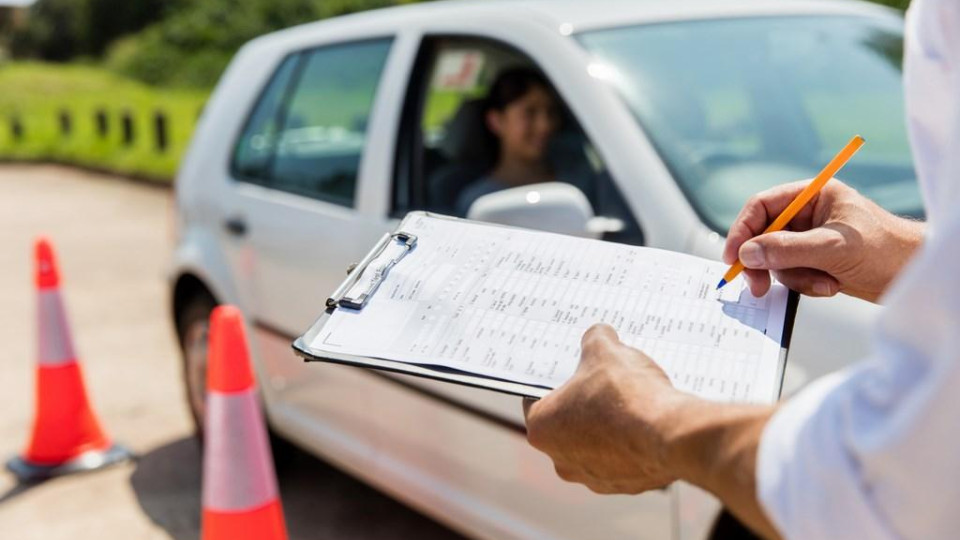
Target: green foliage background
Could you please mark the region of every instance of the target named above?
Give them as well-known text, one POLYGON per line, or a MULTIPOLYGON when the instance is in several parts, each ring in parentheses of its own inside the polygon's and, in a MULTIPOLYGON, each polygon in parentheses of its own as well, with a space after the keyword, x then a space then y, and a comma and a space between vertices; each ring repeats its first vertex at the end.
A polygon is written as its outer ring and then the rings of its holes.
MULTIPOLYGON (((161 180, 172 179, 205 99, 236 50, 250 39, 279 29, 349 13, 419 1, 415 0, 39 0, 30 8, 27 26, 13 29, 9 12, 0 11, 0 160, 53 160, 90 166, 161 180), (157 111, 168 117, 170 149, 160 152, 149 127, 157 111), (122 145, 118 120, 125 111, 133 116, 137 133, 133 145, 122 145), (95 132, 94 113, 105 109, 110 119, 110 132, 103 139, 95 132), (74 123, 70 134, 63 134, 57 120, 61 111, 68 111, 74 123), (15 120, 25 128, 22 140, 15 140, 11 126, 15 120)), ((895 8, 906 9, 910 0, 873 0, 895 8)))
POLYGON ((152 85, 203 88, 212 87, 236 50, 244 43, 260 35, 299 24, 344 14, 411 2, 416 0, 38 0, 31 9, 28 26, 12 35, 9 46, 14 57, 58 61, 89 59, 101 61, 111 70, 152 85))
POLYGON ((910 3, 910 0, 870 0, 874 2, 903 10, 907 9, 910 3))

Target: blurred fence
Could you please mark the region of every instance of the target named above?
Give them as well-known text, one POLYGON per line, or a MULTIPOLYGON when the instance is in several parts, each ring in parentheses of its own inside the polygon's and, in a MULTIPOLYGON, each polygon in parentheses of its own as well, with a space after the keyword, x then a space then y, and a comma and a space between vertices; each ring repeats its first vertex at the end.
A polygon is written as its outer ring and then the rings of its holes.
MULTIPOLYGON (((0 136, 0 158, 64 162, 97 167, 110 170, 110 160, 97 158, 109 155, 117 159, 117 154, 130 153, 143 154, 142 149, 149 148, 154 157, 176 164, 183 149, 172 144, 176 137, 171 128, 179 121, 186 124, 186 130, 191 132, 199 114, 173 119, 169 112, 161 108, 154 109, 145 114, 123 107, 117 108, 99 107, 92 111, 78 111, 65 106, 51 113, 52 118, 44 118, 42 114, 26 115, 14 112, 0 119, 7 137, 0 136), (49 131, 50 123, 56 126, 55 134, 49 131), (70 152, 84 147, 90 151, 70 152), (87 124, 90 129, 76 129, 87 124)), ((123 169, 117 171, 138 174, 163 181, 172 178, 176 168, 158 167, 148 171, 123 169)))
POLYGON ((51 64, 32 62, 11 62, 0 68, 0 161, 41 161, 73 164, 161 181, 170 181, 175 175, 209 93, 204 90, 150 87, 95 66, 51 64))
MULTIPOLYGON (((169 122, 167 113, 161 110, 156 110, 152 116, 151 128, 144 133, 151 138, 151 143, 157 152, 165 152, 169 150, 169 122)), ((129 111, 125 110, 119 114, 118 120, 122 134, 121 138, 123 146, 129 147, 134 144, 137 132, 135 116, 129 111)), ((99 109, 94 112, 95 135, 102 140, 106 140, 110 132, 111 117, 107 109, 99 109)), ((73 134, 74 114, 68 109, 61 109, 57 114, 60 136, 68 139, 73 134)), ((19 115, 13 114, 9 119, 11 138, 14 143, 22 143, 25 138, 25 129, 24 124, 19 115)))

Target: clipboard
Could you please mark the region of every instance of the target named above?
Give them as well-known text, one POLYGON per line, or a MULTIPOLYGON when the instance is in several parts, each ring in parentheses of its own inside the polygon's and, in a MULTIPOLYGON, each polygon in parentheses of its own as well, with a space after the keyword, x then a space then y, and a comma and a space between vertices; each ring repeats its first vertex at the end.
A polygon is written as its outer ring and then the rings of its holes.
MULTIPOLYGON (((401 260, 416 249, 419 237, 403 230, 403 222, 413 216, 422 216, 439 219, 467 221, 459 218, 421 211, 409 212, 396 230, 385 234, 358 263, 348 266, 346 279, 327 297, 324 311, 305 333, 291 343, 295 354, 308 362, 320 362, 372 369, 380 371, 418 377, 533 399, 542 398, 553 390, 549 387, 527 384, 463 371, 439 365, 418 364, 386 359, 315 350, 309 346, 321 331, 335 310, 342 308, 362 310, 377 291, 393 267, 401 260), (371 265, 391 247, 396 253, 380 265, 371 265)), ((776 373, 779 381, 776 398, 781 396, 784 374, 800 294, 789 291, 776 373)), ((510 226, 483 223, 488 226, 511 228, 510 226)))

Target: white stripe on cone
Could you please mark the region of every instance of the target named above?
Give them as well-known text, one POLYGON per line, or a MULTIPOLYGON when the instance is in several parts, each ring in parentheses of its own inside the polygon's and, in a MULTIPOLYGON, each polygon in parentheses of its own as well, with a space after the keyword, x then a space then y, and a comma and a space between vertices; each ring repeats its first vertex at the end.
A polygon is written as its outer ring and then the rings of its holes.
POLYGON ((251 510, 278 499, 278 490, 272 466, 273 463, 255 390, 252 388, 242 392, 230 393, 209 392, 207 398, 203 482, 203 507, 207 510, 233 512, 251 510))
POLYGON ((38 296, 38 337, 39 343, 38 362, 41 366, 54 367, 74 363, 76 359, 61 296, 58 290, 40 290, 38 296))

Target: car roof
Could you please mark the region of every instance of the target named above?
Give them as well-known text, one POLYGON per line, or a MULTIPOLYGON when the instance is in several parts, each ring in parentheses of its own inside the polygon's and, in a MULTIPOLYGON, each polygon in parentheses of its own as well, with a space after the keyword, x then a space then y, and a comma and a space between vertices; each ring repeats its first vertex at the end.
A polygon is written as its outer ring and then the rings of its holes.
POLYGON ((448 14, 468 7, 480 10, 494 10, 501 13, 509 13, 510 8, 527 10, 538 15, 545 21, 552 21, 556 27, 567 24, 569 32, 576 32, 607 27, 680 20, 741 16, 817 14, 848 14, 893 13, 892 9, 861 1, 849 0, 588 0, 452 0, 430 4, 438 11, 442 9, 448 14))
POLYGON ((634 24, 723 17, 818 14, 847 15, 896 15, 897 10, 859 0, 543 0, 443 0, 378 9, 334 18, 302 26, 323 25, 339 21, 365 22, 406 22, 449 21, 451 16, 462 18, 482 17, 491 19, 508 17, 515 18, 520 11, 553 28, 565 27, 565 33, 574 33, 593 29, 634 24))
POLYGON ((446 26, 450 21, 466 20, 482 24, 507 19, 541 25, 564 34, 574 34, 597 29, 650 23, 704 19, 781 15, 846 15, 900 17, 899 12, 894 9, 859 0, 443 0, 376 9, 317 21, 263 35, 247 44, 253 46, 271 46, 336 29, 350 33, 373 29, 393 29, 438 24, 446 26))

